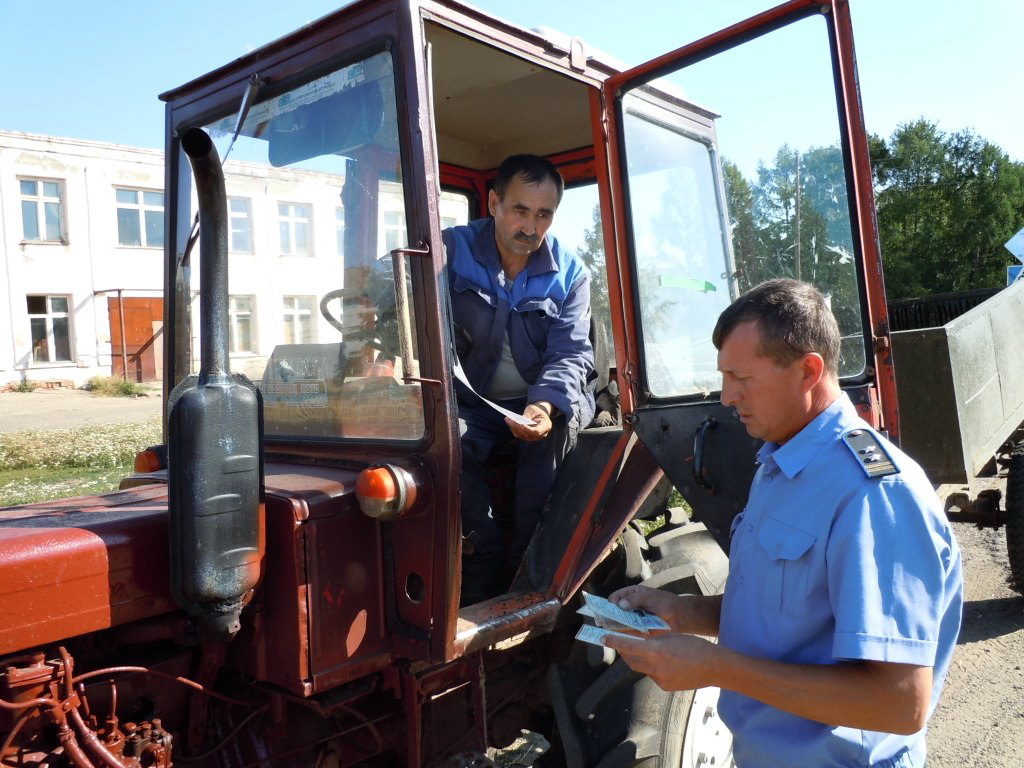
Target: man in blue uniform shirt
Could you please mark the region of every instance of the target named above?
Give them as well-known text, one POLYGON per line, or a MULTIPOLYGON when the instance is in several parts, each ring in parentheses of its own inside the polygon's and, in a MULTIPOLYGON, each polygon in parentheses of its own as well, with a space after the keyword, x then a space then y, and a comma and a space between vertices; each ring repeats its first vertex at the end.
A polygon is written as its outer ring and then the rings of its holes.
POLYGON ((733 522, 729 579, 723 596, 679 596, 642 587, 627 587, 611 597, 623 607, 648 609, 668 621, 672 631, 651 639, 607 639, 631 667, 651 676, 664 690, 721 687, 719 712, 734 735, 734 757, 741 768, 768 766, 924 766, 925 725, 937 702, 959 632, 962 603, 962 574, 959 548, 930 483, 918 465, 874 431, 859 416, 838 382, 839 330, 823 296, 812 286, 790 280, 773 280, 756 287, 722 312, 713 335, 723 380, 721 403, 734 407, 751 436, 764 440, 747 507, 733 522), (719 636, 717 645, 695 635, 719 636))
POLYGON ((565 185, 554 164, 536 155, 515 155, 502 162, 487 200, 491 217, 443 231, 458 356, 473 392, 457 382, 462 451, 463 605, 501 594, 525 551, 564 458, 575 443, 578 429, 588 424, 594 413, 594 399, 589 384, 596 376, 590 338, 590 281, 585 265, 548 234, 565 185), (512 535, 507 549, 492 511, 482 466, 494 449, 513 440, 518 448, 512 535), (525 425, 504 417, 481 400, 475 392, 530 420, 525 425))

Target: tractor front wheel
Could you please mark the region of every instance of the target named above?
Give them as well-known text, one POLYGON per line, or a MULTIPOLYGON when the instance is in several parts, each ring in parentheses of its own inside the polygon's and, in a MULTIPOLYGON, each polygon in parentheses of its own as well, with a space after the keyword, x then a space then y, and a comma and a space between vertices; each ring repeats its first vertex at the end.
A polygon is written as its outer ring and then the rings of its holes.
POLYGON ((1011 453, 1007 479, 1006 508, 1006 526, 1007 550, 1013 587, 1024 595, 1024 440, 1016 444, 1011 453))

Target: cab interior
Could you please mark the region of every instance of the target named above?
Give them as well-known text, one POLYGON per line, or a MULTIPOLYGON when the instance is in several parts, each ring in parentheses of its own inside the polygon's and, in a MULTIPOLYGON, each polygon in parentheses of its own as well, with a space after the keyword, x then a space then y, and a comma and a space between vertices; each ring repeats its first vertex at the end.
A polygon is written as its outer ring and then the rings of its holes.
MULTIPOLYGON (((433 105, 442 187, 446 193, 466 194, 470 219, 487 216, 486 197, 498 166, 509 154, 526 153, 544 155, 558 167, 566 182, 566 191, 550 233, 574 250, 582 247, 586 233, 592 242, 602 243, 596 210, 599 202, 594 166, 594 147, 591 94, 597 86, 583 77, 576 79, 430 21, 425 28, 431 52, 433 105)), ((569 543, 568 539, 587 499, 577 489, 595 486, 621 433, 614 377, 614 359, 608 314, 607 279, 602 246, 590 247, 588 263, 592 273, 594 323, 591 331, 598 371, 599 416, 604 426, 593 425, 581 432, 576 449, 569 454, 525 561, 512 586, 513 591, 543 590, 552 583, 554 569, 569 543)), ((514 453, 500 453, 492 458, 489 474, 494 510, 500 521, 507 520, 515 459, 514 453)))

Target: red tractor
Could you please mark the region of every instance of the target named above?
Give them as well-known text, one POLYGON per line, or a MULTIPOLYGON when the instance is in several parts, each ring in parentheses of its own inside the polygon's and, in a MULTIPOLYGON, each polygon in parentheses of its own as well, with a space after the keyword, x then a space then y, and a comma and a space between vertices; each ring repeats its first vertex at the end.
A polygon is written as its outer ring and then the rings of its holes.
MULTIPOLYGON (((144 453, 119 492, 0 510, 0 759, 8 766, 359 766, 485 765, 525 730, 552 743, 540 762, 572 766, 728 764, 731 743, 715 715, 716 691, 665 693, 603 649, 576 642, 580 588, 603 595, 628 582, 713 594, 724 586, 731 519, 745 504, 756 445, 717 397, 720 381, 710 334, 720 310, 752 284, 776 275, 815 281, 830 297, 843 332, 842 384, 869 419, 895 434, 898 428, 869 171, 847 0, 796 0, 627 71, 574 37, 521 29, 451 0, 361 0, 166 94, 165 444, 144 453), (544 155, 558 166, 568 185, 552 231, 591 267, 600 419, 581 432, 507 595, 461 608, 460 453, 442 229, 486 214, 487 190, 501 159, 518 151, 544 155)), ((506 497, 510 455, 490 469, 498 514, 506 497)))

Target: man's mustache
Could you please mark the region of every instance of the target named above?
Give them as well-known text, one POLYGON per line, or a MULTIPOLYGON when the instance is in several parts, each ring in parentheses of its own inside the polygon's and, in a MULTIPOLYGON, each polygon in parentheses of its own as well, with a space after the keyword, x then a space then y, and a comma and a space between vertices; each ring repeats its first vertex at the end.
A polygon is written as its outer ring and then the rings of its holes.
POLYGON ((537 235, 528 235, 524 233, 520 232, 514 235, 514 239, 522 241, 528 243, 532 244, 538 242, 539 238, 537 235))

